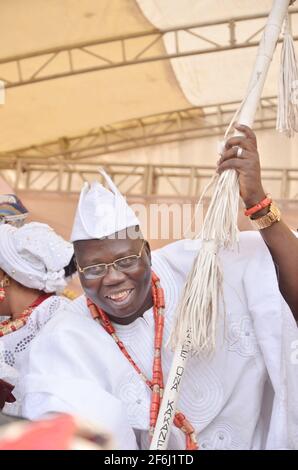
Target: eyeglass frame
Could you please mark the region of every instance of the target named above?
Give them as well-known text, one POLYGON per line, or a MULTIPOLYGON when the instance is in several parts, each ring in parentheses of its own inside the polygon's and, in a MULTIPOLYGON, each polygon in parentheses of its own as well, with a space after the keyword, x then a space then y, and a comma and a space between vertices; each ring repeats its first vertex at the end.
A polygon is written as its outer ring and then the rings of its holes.
POLYGON ((76 262, 79 273, 83 274, 86 280, 92 280, 86 278, 85 275, 84 271, 87 269, 100 266, 105 266, 105 270, 103 274, 101 275, 96 276, 93 280, 104 277, 108 271, 109 266, 113 266, 116 271, 125 272, 125 270, 122 271, 117 268, 117 265, 115 265, 116 262, 133 257, 136 257, 138 262, 142 255, 142 252, 144 248, 146 242, 144 239, 140 250, 138 254, 135 254, 120 258, 117 259, 110 263, 100 263, 83 267, 84 268, 81 268, 76 259, 76 262))

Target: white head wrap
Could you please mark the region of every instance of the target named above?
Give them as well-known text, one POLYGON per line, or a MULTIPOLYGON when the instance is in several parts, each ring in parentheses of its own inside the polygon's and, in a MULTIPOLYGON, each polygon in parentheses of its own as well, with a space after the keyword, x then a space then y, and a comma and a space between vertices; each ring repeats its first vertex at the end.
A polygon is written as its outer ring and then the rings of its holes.
POLYGON ((73 255, 73 247, 71 243, 67 242, 61 237, 56 234, 52 228, 45 224, 33 222, 25 225, 19 228, 14 227, 8 224, 0 225, 0 267, 7 275, 26 287, 42 290, 49 293, 62 291, 66 285, 65 274, 64 268, 68 265, 73 255))
POLYGON ((104 186, 97 182, 93 182, 91 186, 87 183, 85 183, 81 192, 71 236, 71 241, 94 239, 99 239, 113 234, 129 227, 140 225, 139 221, 132 209, 128 205, 125 199, 119 191, 109 176, 102 170, 100 170, 110 189, 106 189, 104 186))

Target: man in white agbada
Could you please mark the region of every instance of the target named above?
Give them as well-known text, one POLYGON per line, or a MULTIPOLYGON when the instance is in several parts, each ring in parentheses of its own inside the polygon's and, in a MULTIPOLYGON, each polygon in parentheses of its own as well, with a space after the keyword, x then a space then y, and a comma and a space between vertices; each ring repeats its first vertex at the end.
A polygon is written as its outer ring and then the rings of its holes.
MULTIPOLYGON (((290 448, 297 446, 297 366, 290 362, 291 342, 296 338, 296 325, 290 312, 280 296, 274 266, 270 255, 258 232, 240 233, 239 249, 234 252, 222 250, 221 258, 224 280, 223 284, 225 311, 221 302, 217 331, 216 351, 210 358, 194 356, 188 361, 178 407, 195 429, 200 449, 245 449, 290 448)), ((140 223, 110 179, 105 175, 109 190, 97 183, 84 187, 81 194, 72 234, 82 285, 88 298, 106 313, 128 353, 144 375, 151 380, 153 362, 155 329, 151 288, 151 268, 158 277, 165 296, 165 326, 162 341, 162 362, 165 383, 174 354, 166 347, 178 302, 187 275, 200 245, 199 241, 182 240, 151 253, 148 244, 135 229, 140 223)), ((138 372, 119 348, 114 339, 92 316, 86 302, 86 297, 82 296, 64 308, 64 313, 51 320, 32 344, 27 372, 22 381, 24 393, 23 413, 27 418, 36 419, 50 412, 70 412, 102 424, 114 434, 120 449, 149 448, 149 422, 151 391, 138 372)), ((185 449, 185 436, 181 430, 173 426, 168 449, 185 449)))
POLYGON ((6 224, 0 225, 0 317, 8 317, 0 322, 0 379, 16 387, 13 393, 17 400, 13 403, 7 403, 4 408, 5 413, 16 415, 21 415, 18 385, 19 375, 26 360, 26 356, 29 345, 32 340, 51 317, 70 301, 64 297, 56 295, 66 287, 66 269, 70 266, 73 255, 73 246, 55 233, 53 229, 45 224, 31 222, 19 228, 6 224))

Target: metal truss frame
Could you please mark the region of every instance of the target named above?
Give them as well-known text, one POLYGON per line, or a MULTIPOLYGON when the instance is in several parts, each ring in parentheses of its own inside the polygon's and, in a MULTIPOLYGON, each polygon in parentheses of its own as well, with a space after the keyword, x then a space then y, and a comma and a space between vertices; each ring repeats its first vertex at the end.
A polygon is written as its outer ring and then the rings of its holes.
MULTIPOLYGON (((212 166, 181 165, 122 163, 110 162, 103 165, 117 184, 120 190, 127 195, 138 196, 150 196, 154 195, 161 196, 197 197, 213 175, 216 169, 212 166)), ((0 160, 0 175, 17 191, 21 189, 65 193, 77 192, 81 189, 83 182, 99 178, 98 163, 87 163, 87 164, 64 160, 46 165, 46 161, 36 161, 26 158, 20 159, 0 160)), ((278 182, 280 192, 274 196, 287 199, 291 196, 298 199, 298 194, 294 193, 291 186, 293 181, 297 189, 298 175, 298 168, 263 168, 262 173, 262 181, 278 182)))
MULTIPOLYGON (((258 45, 261 32, 268 14, 242 16, 209 22, 199 23, 166 29, 162 31, 156 29, 149 31, 79 43, 42 50, 38 50, 25 54, 7 57, 0 59, 0 78, 4 83, 7 89, 49 80, 114 68, 182 57, 254 47, 258 45), (172 36, 174 47, 172 53, 167 53, 163 45, 163 39, 168 36, 172 36), (184 35, 191 35, 195 41, 189 49, 182 46, 181 39, 184 35), (82 65, 82 56, 87 56, 90 60, 82 65)), ((289 8, 289 16, 292 24, 297 25, 298 9, 289 8)), ((294 40, 298 40, 298 31, 293 31, 294 40)))
MULTIPOLYGON (((0 153, 0 174, 16 189, 28 189, 42 191, 76 192, 84 181, 96 174, 99 157, 131 149, 185 140, 222 135, 239 105, 239 102, 227 102, 204 106, 199 108, 191 107, 104 126, 72 138, 63 137, 55 141, 7 152, 0 153)), ((267 14, 231 18, 215 22, 196 24, 159 31, 155 30, 127 36, 122 36, 29 53, 22 55, 0 59, 0 79, 4 81, 5 87, 10 88, 68 76, 149 62, 257 46, 267 14), (180 42, 182 34, 189 34, 198 39, 198 46, 188 50, 182 50, 180 42), (169 54, 160 45, 167 34, 174 37, 175 53, 169 54), (85 54, 95 60, 92 66, 81 66, 76 59, 76 53, 85 54), (55 61, 65 55, 65 70, 55 71, 55 61), (218 29, 224 32, 221 43, 212 39, 212 31, 218 36, 218 29), (118 49, 118 57, 109 56, 108 51, 118 49), (242 33, 242 25, 247 32, 251 27, 249 35, 242 33), (27 73, 29 62, 31 73, 27 73), (4 74, 5 70, 9 72, 9 77, 4 74)), ((199 195, 202 186, 214 172, 214 168, 198 166, 133 164, 110 162, 104 164, 125 193, 129 195, 173 195, 190 197, 199 195)), ((288 168, 268 168, 263 170, 263 179, 278 181, 280 185, 280 197, 287 198, 291 192, 291 182, 298 182, 298 169, 288 168)), ((273 96, 262 98, 255 122, 255 129, 271 129, 275 127, 277 98, 273 96)), ((297 25, 298 9, 290 9, 290 17, 293 24, 297 25)), ((294 30, 294 40, 298 38, 294 30)))
MULTIPOLYGON (((64 137, 55 141, 7 152, 0 153, 0 161, 25 158, 34 159, 42 159, 47 166, 63 159, 75 162, 98 162, 101 156, 122 152, 136 148, 146 147, 180 141, 223 135, 232 117, 239 106, 241 102, 234 101, 205 106, 199 108, 194 107, 148 116, 104 126, 91 130, 85 134, 68 138, 64 137)), ((255 130, 270 129, 275 128, 277 102, 277 98, 273 96, 261 98, 254 126, 255 130)))

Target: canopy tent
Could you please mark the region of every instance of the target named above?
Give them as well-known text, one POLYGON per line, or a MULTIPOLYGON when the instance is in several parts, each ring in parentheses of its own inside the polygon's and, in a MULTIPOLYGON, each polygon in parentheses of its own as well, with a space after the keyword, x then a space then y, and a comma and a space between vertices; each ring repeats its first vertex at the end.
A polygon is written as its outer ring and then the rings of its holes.
MULTIPOLYGON (((217 136, 222 135, 232 112, 243 97, 254 59, 257 45, 271 5, 271 0, 170 0, 151 1, 147 0, 51 0, 12 0, 8 2, 3 0, 1 6, 0 78, 5 82, 5 104, 0 105, 1 136, 0 143, 0 171, 16 190, 46 190, 64 192, 64 201, 70 192, 79 190, 83 179, 94 177, 97 163, 121 163, 162 165, 156 174, 166 173, 163 164, 214 166, 217 159, 216 148, 217 136), (191 77, 195 82, 195 95, 190 103, 190 95, 183 92, 172 66, 182 64, 185 57, 196 60, 196 73, 191 77), (36 170, 31 169, 29 159, 40 162, 36 170), (75 175, 69 183, 69 162, 75 175), (56 171, 53 183, 48 183, 52 177, 51 171, 56 171), (90 161, 96 165, 87 167, 90 161), (78 166, 82 160, 85 166, 78 166)), ((298 197, 297 137, 290 141, 272 131, 275 116, 279 55, 278 51, 271 66, 263 94, 264 99, 256 125, 263 168, 279 168, 278 174, 270 172, 268 185, 276 197, 298 197), (281 189, 285 182, 289 185, 288 189, 281 189)), ((185 183, 169 183, 170 178, 161 180, 157 186, 163 195, 173 194, 175 184, 184 191, 185 183)), ((290 8, 293 36, 298 38, 298 9, 296 3, 290 8)), ((111 166, 117 182, 121 181, 124 169, 111 166)), ((131 194, 145 194, 142 181, 131 194)), ((202 170, 196 170, 200 175, 200 189, 208 181, 207 177, 202 178, 202 170)), ((141 181, 150 168, 139 169, 141 181)), ((180 175, 182 170, 176 168, 169 173, 180 175)), ((125 193, 134 182, 121 188, 125 193)), ((127 175, 135 172, 136 168, 128 168, 127 175)), ((146 191, 149 196, 153 185, 149 185, 146 191)), ((190 70, 186 61, 186 71, 190 70)), ((195 191, 190 196, 198 196, 195 191)))
MULTIPOLYGON (((154 37, 141 34, 159 30, 144 17, 151 2, 130 0, 62 0, 26 0, 1 1, 0 25, 2 38, 0 45, 0 78, 6 82, 6 104, 0 108, 1 132, 0 151, 4 152, 76 135, 81 135, 101 126, 155 114, 187 108, 191 105, 182 93, 166 55, 163 39, 170 40, 175 32, 171 32, 160 38, 138 60, 137 55, 151 43, 154 37), (121 47, 125 47, 127 62, 121 60, 121 47), (107 68, 87 73, 78 72, 104 66, 107 68), (145 62, 149 57, 160 57, 163 59, 145 62), (73 71, 68 69, 70 55, 73 71), (61 78, 50 78, 61 73, 61 78), (126 39, 124 46, 120 39, 126 39)), ((198 54, 199 71, 197 83, 196 105, 200 107, 242 99, 255 54, 255 47, 247 47, 249 43, 256 44, 266 17, 257 18, 261 14, 266 15, 270 9, 271 0, 187 0, 183 2, 169 1, 162 0, 158 2, 161 10, 169 16, 168 26, 204 25, 178 32, 178 41, 185 36, 194 38, 186 52, 205 50, 213 52, 198 54), (241 17, 242 21, 236 22, 234 44, 230 44, 229 32, 232 26, 225 20, 241 17), (215 42, 222 48, 218 52, 215 42)), ((265 86, 264 96, 276 96, 278 53, 265 86)), ((292 14, 293 35, 298 35, 298 15, 292 14)))

